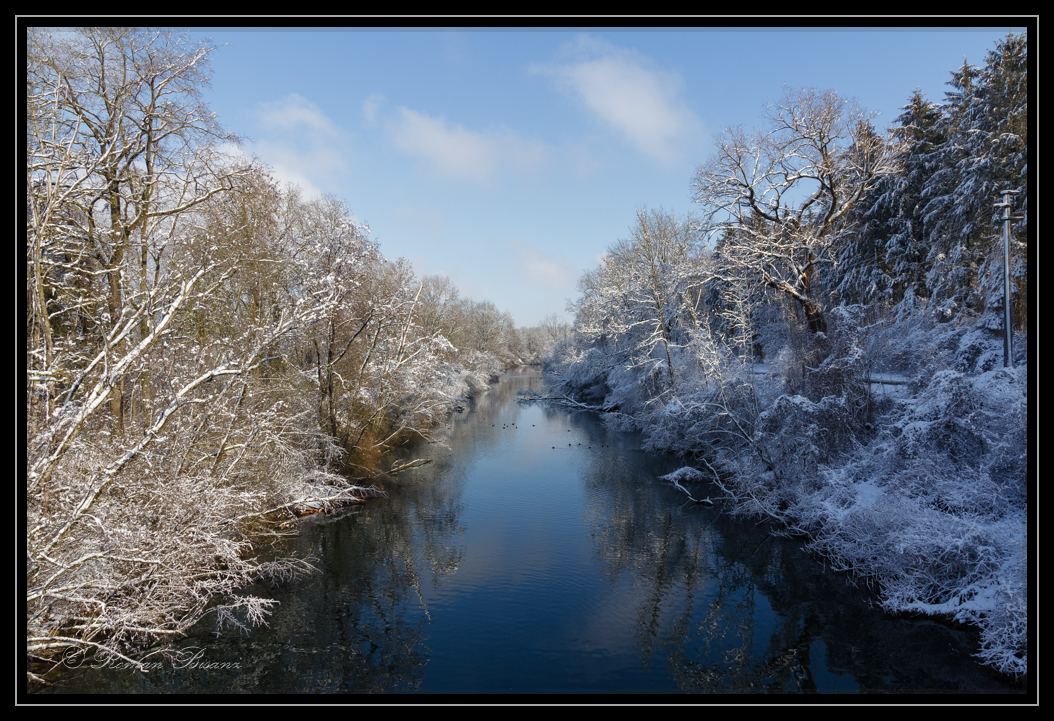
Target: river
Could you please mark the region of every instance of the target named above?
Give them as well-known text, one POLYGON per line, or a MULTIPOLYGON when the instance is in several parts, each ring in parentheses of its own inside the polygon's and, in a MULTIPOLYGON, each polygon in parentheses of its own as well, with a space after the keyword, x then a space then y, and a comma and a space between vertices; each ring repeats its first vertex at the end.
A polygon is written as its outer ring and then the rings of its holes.
POLYGON ((686 500, 683 493, 657 478, 682 465, 676 458, 642 453, 637 435, 608 431, 597 414, 516 400, 521 386, 541 387, 537 372, 507 375, 463 414, 450 419, 445 442, 407 447, 393 459, 430 458, 434 462, 400 473, 385 484, 389 494, 339 518, 314 518, 272 552, 313 558, 320 572, 285 584, 246 589, 280 601, 266 628, 218 633, 207 621, 181 643, 182 659, 165 659, 147 674, 90 660, 62 675, 50 692, 143 693, 524 693, 664 694, 724 692, 771 693, 1018 693, 1016 689, 976 664, 974 635, 930 621, 892 617, 873 607, 873 597, 801 550, 800 542, 772 537, 765 527, 686 500))

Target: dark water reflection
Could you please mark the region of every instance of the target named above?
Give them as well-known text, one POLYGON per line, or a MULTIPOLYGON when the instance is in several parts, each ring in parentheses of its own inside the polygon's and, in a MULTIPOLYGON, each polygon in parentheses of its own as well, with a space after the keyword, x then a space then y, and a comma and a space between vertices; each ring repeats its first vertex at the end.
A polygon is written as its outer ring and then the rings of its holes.
POLYGON ((277 552, 314 557, 321 573, 282 586, 249 589, 281 601, 268 626, 244 635, 229 631, 218 637, 207 623, 182 643, 185 659, 163 661, 149 675, 118 668, 68 670, 52 690, 124 693, 557 692, 561 693, 1014 692, 1014 688, 983 671, 970 655, 976 644, 971 635, 930 622, 892 618, 870 607, 869 597, 804 554, 796 543, 774 538, 751 522, 733 519, 712 508, 684 502, 684 495, 655 478, 680 466, 676 459, 643 454, 636 436, 608 431, 594 414, 515 401, 518 387, 541 385, 536 375, 507 376, 468 413, 450 422, 448 443, 405 449, 400 458, 430 457, 435 461, 389 480, 390 499, 374 501, 347 517, 310 522, 277 552))

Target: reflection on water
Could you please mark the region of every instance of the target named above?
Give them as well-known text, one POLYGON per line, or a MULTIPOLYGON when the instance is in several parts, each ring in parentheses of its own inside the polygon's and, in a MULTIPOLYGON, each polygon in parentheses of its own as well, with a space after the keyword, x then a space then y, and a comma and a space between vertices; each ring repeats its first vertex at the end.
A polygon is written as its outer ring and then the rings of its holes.
POLYGON ((185 655, 165 659, 147 675, 88 659, 59 678, 53 691, 250 693, 493 692, 778 692, 1015 692, 983 671, 970 656, 976 642, 967 634, 930 622, 892 618, 870 607, 869 596, 800 551, 796 542, 772 538, 762 526, 725 516, 718 509, 687 503, 681 492, 655 479, 680 465, 676 459, 644 454, 635 435, 608 431, 596 415, 538 404, 517 404, 515 391, 524 385, 540 386, 537 375, 507 376, 463 416, 451 419, 444 443, 405 448, 397 460, 426 457, 434 461, 386 480, 390 498, 375 500, 343 518, 312 521, 280 548, 259 551, 313 557, 321 573, 278 587, 249 589, 281 601, 269 624, 246 635, 228 631, 219 636, 207 623, 178 645, 185 655))

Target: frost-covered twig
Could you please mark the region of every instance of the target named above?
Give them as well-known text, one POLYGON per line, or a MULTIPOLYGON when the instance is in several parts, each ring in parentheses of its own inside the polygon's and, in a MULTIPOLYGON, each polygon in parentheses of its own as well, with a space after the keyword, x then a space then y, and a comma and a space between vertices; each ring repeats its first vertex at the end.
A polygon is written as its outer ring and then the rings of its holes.
POLYGON ((680 480, 699 481, 704 479, 704 475, 694 468, 685 466, 671 473, 660 477, 660 479, 671 483, 679 490, 686 494, 691 501, 698 504, 714 505, 710 498, 701 499, 697 499, 679 482, 680 480))

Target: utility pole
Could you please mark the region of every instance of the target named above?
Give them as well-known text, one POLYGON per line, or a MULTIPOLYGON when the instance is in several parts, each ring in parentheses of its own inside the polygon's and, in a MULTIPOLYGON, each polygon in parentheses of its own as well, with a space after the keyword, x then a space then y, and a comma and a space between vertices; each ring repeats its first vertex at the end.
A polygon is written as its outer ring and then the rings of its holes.
POLYGON ((1010 283, 1010 266, 1009 251, 1011 195, 1017 195, 1019 191, 1002 190, 1003 202, 995 204, 995 208, 1003 208, 1003 255, 1004 277, 1004 367, 1008 368, 1013 367, 1012 350, 1011 306, 1010 283))

